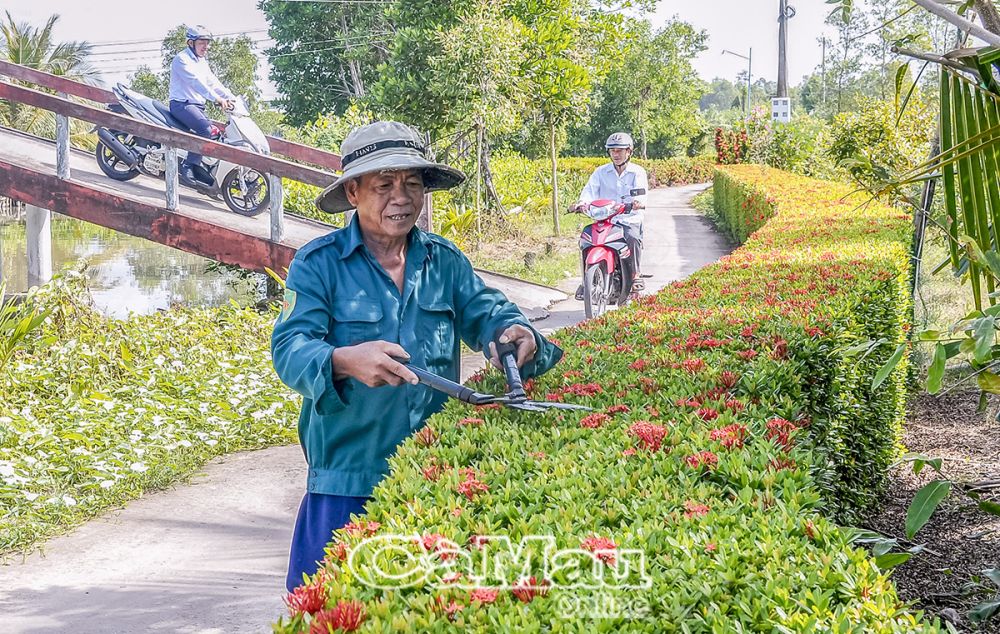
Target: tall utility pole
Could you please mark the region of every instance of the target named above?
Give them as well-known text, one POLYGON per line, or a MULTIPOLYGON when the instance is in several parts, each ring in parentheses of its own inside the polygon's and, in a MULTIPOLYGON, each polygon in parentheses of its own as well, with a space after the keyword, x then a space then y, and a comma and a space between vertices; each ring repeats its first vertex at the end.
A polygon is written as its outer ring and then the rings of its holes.
POLYGON ((772 109, 772 119, 776 122, 787 123, 791 117, 791 103, 788 97, 787 74, 787 21, 795 16, 796 10, 788 4, 788 0, 779 0, 779 14, 778 18, 779 26, 777 90, 775 97, 771 99, 772 109))
POLYGON ((778 19, 779 23, 778 60, 777 92, 776 97, 781 98, 788 97, 787 84, 787 68, 786 53, 787 33, 788 7, 787 0, 779 0, 779 15, 778 19))

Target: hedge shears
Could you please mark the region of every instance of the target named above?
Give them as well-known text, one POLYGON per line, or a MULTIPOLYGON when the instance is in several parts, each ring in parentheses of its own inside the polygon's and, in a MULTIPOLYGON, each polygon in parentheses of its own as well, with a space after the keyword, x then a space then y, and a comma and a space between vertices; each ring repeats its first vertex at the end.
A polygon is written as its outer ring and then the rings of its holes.
POLYGON ((506 376, 508 392, 502 396, 480 393, 460 384, 409 364, 404 366, 416 375, 421 383, 466 403, 478 406, 496 404, 527 411, 540 412, 552 409, 593 411, 591 407, 581 405, 555 402, 546 402, 530 400, 526 395, 516 360, 516 346, 512 343, 500 343, 498 339, 494 342, 506 376))

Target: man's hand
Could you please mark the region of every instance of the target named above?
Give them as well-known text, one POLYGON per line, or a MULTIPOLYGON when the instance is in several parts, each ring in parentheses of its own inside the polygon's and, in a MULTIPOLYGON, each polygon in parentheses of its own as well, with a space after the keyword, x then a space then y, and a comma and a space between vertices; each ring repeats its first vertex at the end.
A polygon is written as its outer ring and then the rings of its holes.
MULTIPOLYGON (((522 325, 516 324, 506 328, 499 338, 500 343, 513 343, 516 350, 517 367, 521 367, 534 357, 537 347, 534 334, 530 329, 522 325)), ((490 362, 499 369, 503 369, 501 362, 497 354, 495 345, 492 341, 489 345, 490 357, 490 362)))
POLYGON ((587 209, 587 204, 582 202, 578 202, 570 206, 568 211, 571 213, 582 213, 587 209))
POLYGON ((645 205, 643 201, 638 199, 633 199, 632 204, 632 208, 633 210, 637 210, 644 209, 645 205))
POLYGON ((352 346, 334 348, 332 359, 334 380, 338 380, 350 377, 370 387, 389 385, 398 386, 404 383, 417 384, 419 379, 401 363, 392 357, 409 360, 410 356, 400 345, 384 341, 371 341, 352 346))
POLYGON ((231 99, 221 99, 216 102, 224 111, 229 112, 235 108, 235 101, 231 99))

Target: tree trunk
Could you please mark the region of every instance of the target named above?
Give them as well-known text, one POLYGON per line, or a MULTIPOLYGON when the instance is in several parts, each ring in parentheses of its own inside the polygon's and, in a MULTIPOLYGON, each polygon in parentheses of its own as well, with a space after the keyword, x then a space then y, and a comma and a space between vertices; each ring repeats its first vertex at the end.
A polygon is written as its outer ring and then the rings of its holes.
POLYGON ((556 135, 556 127, 554 122, 550 122, 550 152, 552 185, 552 207, 554 227, 554 234, 557 238, 560 234, 560 224, 558 202, 557 162, 556 135))
POLYGON ((976 37, 993 46, 1000 46, 1000 35, 985 29, 932 0, 910 0, 916 4, 976 37))
POLYGON ((501 199, 496 189, 492 176, 490 161, 490 156, 491 152, 488 137, 484 131, 483 138, 482 169, 483 179, 487 197, 494 202, 495 208, 501 213, 505 212, 505 208, 501 199))
POLYGON ((477 245, 481 237, 482 231, 481 217, 482 219, 482 206, 481 201, 482 197, 481 193, 482 189, 482 152, 483 130, 481 125, 478 121, 476 124, 476 203, 475 207, 477 236, 477 245))
MULTIPOLYGON (((357 98, 365 97, 365 89, 363 80, 361 76, 360 67, 357 60, 350 60, 348 63, 348 69, 351 75, 352 95, 357 98)), ((348 34, 348 26, 346 16, 343 12, 340 15, 341 33, 348 34)))
MULTIPOLYGON (((433 198, 431 193, 425 193, 424 198, 424 204, 420 214, 418 216, 417 225, 422 231, 430 232, 434 232, 433 219, 433 198)), ((424 133, 425 147, 431 148, 431 137, 429 133, 424 133)))
POLYGON ((986 29, 991 32, 996 34, 1000 34, 1000 14, 991 0, 974 0, 975 8, 980 17, 980 19, 986 29))

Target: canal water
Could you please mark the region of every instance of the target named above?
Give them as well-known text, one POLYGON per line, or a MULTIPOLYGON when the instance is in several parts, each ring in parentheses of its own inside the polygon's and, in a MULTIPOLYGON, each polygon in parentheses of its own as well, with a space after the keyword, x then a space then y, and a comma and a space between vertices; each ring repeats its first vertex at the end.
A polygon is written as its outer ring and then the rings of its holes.
MULTIPOLYGON (((110 316, 125 319, 130 313, 145 314, 178 305, 207 307, 221 305, 235 300, 242 304, 255 302, 264 297, 265 283, 262 275, 217 267, 213 261, 149 241, 54 213, 51 225, 53 273, 57 273, 65 267, 71 267, 82 261, 87 263, 86 273, 95 308, 110 316)), ((8 294, 27 291, 27 253, 25 225, 23 221, 0 218, 0 271, 8 294)))

